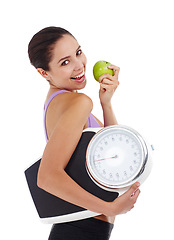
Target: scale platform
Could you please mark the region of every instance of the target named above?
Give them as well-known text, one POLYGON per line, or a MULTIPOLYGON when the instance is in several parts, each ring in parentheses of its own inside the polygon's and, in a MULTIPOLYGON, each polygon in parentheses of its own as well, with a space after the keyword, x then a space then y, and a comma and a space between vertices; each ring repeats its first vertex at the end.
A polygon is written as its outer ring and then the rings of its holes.
MULTIPOLYGON (((25 174, 29 189, 35 206, 37 210, 39 216, 42 222, 51 224, 60 223, 78 220, 96 216, 101 214, 100 213, 96 213, 80 207, 63 200, 45 191, 37 186, 37 177, 38 171, 40 164, 41 159, 35 162, 35 163, 25 170, 25 174)), ((78 144, 65 170, 69 176, 83 188, 83 189, 105 201, 111 202, 126 191, 130 186, 126 188, 119 188, 113 191, 109 191, 101 187, 92 180, 87 171, 86 164, 86 154, 88 146, 91 140, 99 129, 94 129, 88 128, 83 132, 78 144)), ((151 158, 148 158, 146 165, 137 180, 141 183, 145 180, 150 173, 152 167, 152 163, 151 158)))

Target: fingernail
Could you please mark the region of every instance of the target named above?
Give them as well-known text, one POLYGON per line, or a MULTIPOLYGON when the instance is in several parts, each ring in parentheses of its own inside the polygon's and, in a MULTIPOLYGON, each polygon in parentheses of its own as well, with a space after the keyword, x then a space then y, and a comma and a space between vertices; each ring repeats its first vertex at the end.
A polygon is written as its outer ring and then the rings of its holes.
POLYGON ((141 185, 138 181, 137 184, 138 187, 141 185))

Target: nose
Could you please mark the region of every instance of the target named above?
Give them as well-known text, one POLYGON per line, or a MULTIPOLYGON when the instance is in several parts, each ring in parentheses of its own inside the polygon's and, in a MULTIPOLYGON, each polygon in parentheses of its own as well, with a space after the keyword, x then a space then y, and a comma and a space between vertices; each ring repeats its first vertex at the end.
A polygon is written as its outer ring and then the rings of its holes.
POLYGON ((81 59, 76 58, 74 66, 74 71, 78 71, 83 69, 84 67, 84 65, 81 59))

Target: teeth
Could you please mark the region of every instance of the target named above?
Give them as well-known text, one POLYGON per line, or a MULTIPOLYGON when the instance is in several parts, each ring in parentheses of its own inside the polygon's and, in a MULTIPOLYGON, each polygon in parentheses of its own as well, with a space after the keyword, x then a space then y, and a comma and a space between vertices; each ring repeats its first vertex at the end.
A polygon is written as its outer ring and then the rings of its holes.
POLYGON ((75 78, 81 78, 84 74, 84 70, 83 73, 73 78, 77 79, 75 78))

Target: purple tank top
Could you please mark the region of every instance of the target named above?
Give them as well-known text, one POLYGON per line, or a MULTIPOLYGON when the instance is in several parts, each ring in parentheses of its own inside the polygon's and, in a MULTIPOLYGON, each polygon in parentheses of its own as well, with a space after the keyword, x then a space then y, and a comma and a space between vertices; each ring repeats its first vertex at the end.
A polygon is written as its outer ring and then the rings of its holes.
MULTIPOLYGON (((48 140, 48 138, 46 126, 46 114, 48 107, 50 103, 54 97, 61 93, 68 92, 70 91, 64 90, 60 90, 55 92, 54 92, 49 98, 45 106, 44 107, 44 127, 46 139, 47 142, 48 140)), ((95 118, 91 113, 88 118, 88 125, 89 129, 91 127, 95 128, 100 127, 99 123, 98 123, 95 118)))

